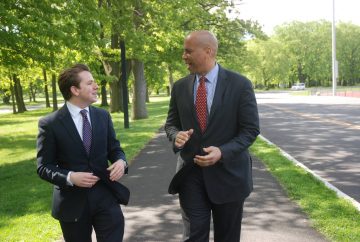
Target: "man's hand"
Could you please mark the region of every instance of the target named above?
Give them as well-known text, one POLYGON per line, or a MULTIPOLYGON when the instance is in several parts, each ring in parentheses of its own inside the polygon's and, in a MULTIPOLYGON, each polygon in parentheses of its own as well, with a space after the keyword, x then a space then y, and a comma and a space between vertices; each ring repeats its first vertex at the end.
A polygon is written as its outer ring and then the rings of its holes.
POLYGON ((196 164, 202 167, 210 166, 213 165, 221 159, 222 153, 221 155, 221 150, 217 147, 213 146, 209 146, 211 147, 203 148, 203 150, 206 154, 207 152, 207 154, 203 156, 197 155, 195 156, 194 161, 196 164))
POLYGON ((120 179, 124 174, 125 170, 125 162, 123 160, 119 159, 106 169, 109 171, 110 171, 110 180, 112 181, 116 181, 120 179))
POLYGON ((175 141, 175 146, 178 148, 182 148, 185 144, 190 138, 193 133, 193 129, 189 129, 188 131, 179 131, 176 136, 175 141))
POLYGON ((70 181, 75 185, 79 187, 87 187, 89 188, 96 184, 96 182, 100 180, 99 177, 96 176, 91 173, 87 172, 71 172, 70 177, 70 181))

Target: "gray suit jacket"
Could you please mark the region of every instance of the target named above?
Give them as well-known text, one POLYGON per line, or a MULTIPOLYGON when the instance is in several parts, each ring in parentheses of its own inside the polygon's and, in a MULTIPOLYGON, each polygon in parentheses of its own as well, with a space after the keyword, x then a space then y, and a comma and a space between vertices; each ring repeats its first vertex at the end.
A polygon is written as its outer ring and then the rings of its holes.
POLYGON ((214 146, 219 147, 222 153, 222 159, 214 165, 209 167, 203 168, 204 182, 210 199, 215 203, 223 203, 230 202, 242 199, 248 196, 253 189, 252 176, 252 162, 247 148, 254 142, 259 132, 259 120, 256 100, 251 82, 248 79, 241 75, 225 69, 220 66, 219 71, 217 84, 211 110, 208 119, 206 131, 202 135, 197 119, 194 104, 194 93, 193 95, 195 76, 190 75, 176 82, 173 87, 169 107, 168 115, 165 126, 165 130, 170 141, 174 142, 177 132, 186 130, 194 129, 194 133, 184 147, 180 150, 173 146, 174 152, 179 152, 183 162, 182 168, 176 174, 171 181, 168 192, 173 194, 177 193, 182 179, 194 165, 193 158, 198 154, 203 154, 202 148, 210 146, 214 146))

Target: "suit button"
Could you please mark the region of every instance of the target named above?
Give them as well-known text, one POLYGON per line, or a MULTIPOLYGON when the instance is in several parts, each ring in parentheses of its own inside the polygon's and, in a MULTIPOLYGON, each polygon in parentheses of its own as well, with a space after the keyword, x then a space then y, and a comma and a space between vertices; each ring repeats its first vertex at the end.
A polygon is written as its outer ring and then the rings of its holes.
POLYGON ((78 218, 75 218, 75 222, 79 221, 78 220, 78 218))

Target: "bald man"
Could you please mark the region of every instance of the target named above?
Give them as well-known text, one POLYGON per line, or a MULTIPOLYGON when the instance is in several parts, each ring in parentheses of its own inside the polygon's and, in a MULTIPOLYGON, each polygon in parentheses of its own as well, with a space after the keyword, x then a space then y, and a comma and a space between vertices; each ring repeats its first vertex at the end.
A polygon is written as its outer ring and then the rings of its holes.
POLYGON ((182 57, 186 64, 190 74, 176 82, 172 90, 165 130, 175 153, 179 152, 177 171, 169 186, 169 194, 179 194, 180 203, 184 225, 184 241, 209 241, 210 220, 212 214, 215 241, 224 242, 240 241, 240 235, 244 201, 253 189, 252 178, 252 162, 248 149, 259 133, 259 122, 257 105, 251 82, 245 77, 237 73, 225 69, 217 63, 216 58, 218 47, 218 42, 215 36, 209 31, 202 30, 192 32, 184 40, 184 51, 182 57))

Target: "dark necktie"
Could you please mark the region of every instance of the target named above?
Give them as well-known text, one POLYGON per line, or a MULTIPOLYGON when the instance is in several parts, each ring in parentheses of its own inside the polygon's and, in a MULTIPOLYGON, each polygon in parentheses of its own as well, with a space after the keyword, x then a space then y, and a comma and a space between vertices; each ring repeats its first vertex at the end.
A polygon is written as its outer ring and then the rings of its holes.
POLYGON ((90 151, 92 136, 91 127, 89 122, 87 114, 87 110, 84 109, 80 111, 81 116, 82 114, 83 122, 83 144, 88 154, 90 153, 90 151))
POLYGON ((204 133, 205 129, 206 129, 207 117, 207 96, 205 82, 206 79, 205 76, 201 76, 199 82, 200 83, 197 90, 196 97, 196 101, 195 103, 197 116, 202 133, 204 133))

